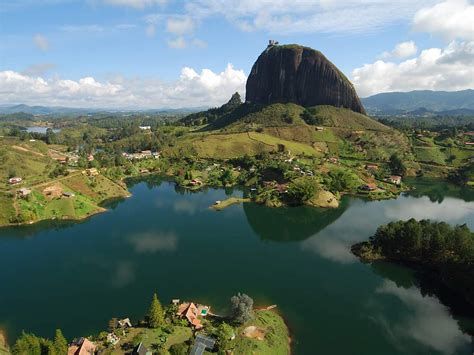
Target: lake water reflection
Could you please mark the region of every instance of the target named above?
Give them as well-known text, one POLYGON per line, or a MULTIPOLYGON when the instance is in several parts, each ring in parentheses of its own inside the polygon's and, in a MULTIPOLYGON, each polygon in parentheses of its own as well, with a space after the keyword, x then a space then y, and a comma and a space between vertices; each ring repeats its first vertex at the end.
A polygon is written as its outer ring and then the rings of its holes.
POLYGON ((294 353, 299 354, 473 354, 472 338, 467 333, 474 331, 473 319, 455 316, 432 295, 426 295, 417 287, 411 271, 399 266, 381 263, 371 266, 360 263, 350 252, 350 246, 369 237, 379 225, 395 219, 430 218, 455 224, 466 223, 474 230, 474 200, 457 188, 435 184, 422 185, 416 192, 393 200, 372 202, 346 197, 338 210, 323 210, 303 207, 276 209, 250 204, 236 206, 217 212, 207 208, 215 201, 230 195, 241 196, 242 190, 209 189, 199 193, 191 193, 178 189, 170 182, 156 179, 132 185, 133 196, 125 201, 111 205, 111 210, 81 223, 46 223, 25 227, 0 230, 0 327, 5 327, 12 338, 25 329, 44 336, 52 336, 55 328, 61 327, 69 337, 84 335, 104 329, 112 316, 128 316, 138 320, 145 313, 152 293, 156 291, 164 302, 175 297, 193 299, 209 303, 219 312, 227 311, 228 299, 237 292, 246 292, 260 304, 276 304, 287 320, 294 338, 294 353))

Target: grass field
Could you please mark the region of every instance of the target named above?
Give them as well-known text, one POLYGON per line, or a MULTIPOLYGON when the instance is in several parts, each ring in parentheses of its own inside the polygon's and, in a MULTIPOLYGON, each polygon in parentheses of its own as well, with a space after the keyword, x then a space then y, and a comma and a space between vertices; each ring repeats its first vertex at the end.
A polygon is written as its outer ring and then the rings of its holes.
POLYGON ((327 126, 340 127, 348 129, 359 129, 381 131, 390 131, 390 128, 366 116, 348 109, 325 105, 311 107, 309 111, 315 115, 315 117, 319 119, 323 122, 322 125, 327 126))
POLYGON ((13 138, 0 138, 0 188, 9 189, 7 182, 8 178, 12 176, 21 176, 25 182, 32 184, 47 180, 49 172, 53 169, 54 165, 52 160, 47 155, 47 150, 46 145, 42 142, 35 142, 23 141, 13 138))
POLYGON ((416 158, 419 162, 439 164, 440 165, 444 165, 445 163, 446 155, 441 152, 440 148, 436 146, 430 147, 420 147, 418 146, 413 148, 416 158))
POLYGON ((277 314, 272 311, 256 311, 256 316, 255 320, 249 322, 238 329, 239 336, 236 339, 236 345, 232 352, 235 354, 282 355, 288 355, 290 352, 288 341, 289 334, 286 326, 282 318, 277 314), (264 340, 253 339, 241 335, 243 330, 249 326, 255 326, 264 330, 265 334, 264 340))
POLYGON ((282 145, 294 155, 299 155, 318 156, 322 154, 312 147, 305 144, 282 139, 263 133, 250 132, 246 133, 216 134, 196 134, 183 137, 179 142, 176 147, 170 150, 169 153, 177 155, 189 155, 196 154, 200 157, 207 158, 228 159, 243 156, 246 154, 251 155, 255 155, 260 153, 278 150, 278 145, 282 145))

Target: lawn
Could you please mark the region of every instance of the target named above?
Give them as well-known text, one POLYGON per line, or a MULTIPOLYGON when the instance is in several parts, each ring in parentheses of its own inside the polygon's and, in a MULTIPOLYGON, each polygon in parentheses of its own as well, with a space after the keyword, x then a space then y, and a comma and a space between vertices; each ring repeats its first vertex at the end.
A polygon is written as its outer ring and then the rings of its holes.
POLYGON ((256 311, 256 318, 238 329, 238 335, 235 342, 234 354, 281 355, 286 355, 290 353, 288 341, 289 334, 286 326, 282 318, 276 313, 272 311, 260 310, 262 311, 256 311), (255 326, 264 330, 265 334, 264 340, 259 340, 243 336, 242 333, 244 329, 249 326, 255 326))
POLYGON ((322 155, 317 150, 308 145, 296 142, 284 140, 267 134, 254 132, 247 133, 217 134, 196 134, 187 136, 180 140, 176 147, 167 152, 176 155, 192 155, 196 154, 201 157, 207 158, 226 159, 244 156, 245 154, 254 155, 264 152, 277 151, 279 144, 283 145, 285 149, 290 151, 294 155, 302 154, 312 156, 317 156, 322 155))
POLYGON ((421 162, 428 163, 432 163, 440 165, 445 165, 445 160, 446 156, 440 151, 439 147, 435 146, 433 147, 415 147, 413 148, 415 153, 416 159, 421 162))
POLYGON ((9 223, 10 218, 14 216, 15 215, 15 211, 13 205, 13 201, 11 197, 4 193, 0 192, 0 225, 5 225, 9 223))

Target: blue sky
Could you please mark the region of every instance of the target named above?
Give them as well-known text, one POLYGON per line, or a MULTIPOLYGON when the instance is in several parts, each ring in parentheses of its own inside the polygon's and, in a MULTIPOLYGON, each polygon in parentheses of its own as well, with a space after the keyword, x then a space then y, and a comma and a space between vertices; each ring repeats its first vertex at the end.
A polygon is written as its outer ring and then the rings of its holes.
POLYGON ((474 7, 468 0, 422 0, 418 1, 354 0, 297 0, 293 1, 245 0, 238 1, 206 0, 175 1, 171 0, 48 0, 44 1, 22 0, 0 0, 0 104, 21 102, 50 105, 116 107, 176 107, 220 104, 236 90, 243 94, 246 76, 255 60, 271 37, 283 43, 298 43, 320 50, 352 79, 361 97, 383 91, 407 91, 413 89, 455 90, 473 87, 474 30, 472 22, 474 7))

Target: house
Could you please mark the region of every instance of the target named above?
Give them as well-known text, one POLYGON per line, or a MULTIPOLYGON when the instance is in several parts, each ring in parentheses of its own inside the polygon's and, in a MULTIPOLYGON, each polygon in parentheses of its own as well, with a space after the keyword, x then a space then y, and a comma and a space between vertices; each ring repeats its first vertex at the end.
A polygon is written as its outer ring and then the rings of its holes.
POLYGON ((120 338, 116 335, 113 333, 108 333, 107 336, 106 341, 107 339, 107 343, 114 345, 116 345, 120 340, 120 338))
POLYGON ((19 197, 23 198, 27 196, 32 193, 31 189, 23 188, 22 188, 17 191, 17 192, 19 196, 19 197))
POLYGON ((269 41, 268 47, 270 47, 278 45, 279 43, 278 41, 271 39, 269 41))
POLYGON ((75 196, 75 194, 71 192, 64 192, 63 191, 62 196, 67 198, 71 198, 75 196))
POLYGON ((324 131, 324 127, 318 126, 316 126, 315 129, 317 131, 324 131))
POLYGON ((474 145, 474 142, 465 142, 465 145, 474 145))
POLYGON ((8 180, 9 184, 13 184, 12 185, 21 183, 22 182, 22 178, 20 177, 13 177, 8 180))
POLYGON ((151 126, 139 126, 139 127, 141 130, 150 131, 151 130, 151 126))
POLYGON ((141 341, 140 344, 133 350, 132 354, 135 355, 152 355, 152 351, 145 347, 141 341))
POLYGON ((99 171, 95 168, 85 169, 85 174, 88 176, 95 176, 99 175, 99 171))
POLYGON ((125 328, 129 327, 131 328, 132 326, 131 322, 129 318, 123 318, 125 319, 118 320, 118 326, 121 328, 125 328))
POLYGON ((67 157, 61 156, 62 157, 57 157, 56 160, 58 162, 61 164, 66 164, 68 161, 67 157))
POLYGON ((378 165, 374 164, 366 164, 365 167, 366 170, 373 171, 377 171, 379 169, 378 165))
POLYGON ((196 338, 195 342, 189 354, 192 355, 201 355, 203 354, 205 350, 211 351, 215 348, 214 347, 216 340, 213 338, 199 334, 196 337, 196 338))
POLYGON ((89 162, 94 160, 94 156, 91 154, 90 153, 87 157, 87 159, 89 162))
POLYGON ((335 157, 332 157, 328 159, 329 162, 333 164, 335 164, 339 163, 339 159, 335 157))
POLYGON ((150 150, 142 150, 141 153, 143 157, 147 158, 152 157, 152 151, 150 150))
POLYGON ((96 344, 95 344, 86 338, 85 338, 80 337, 78 340, 74 340, 71 344, 68 349, 68 355, 88 355, 95 354, 97 348, 96 344))
POLYGON ((399 176, 392 175, 391 177, 390 175, 389 181, 393 184, 400 185, 402 180, 402 178, 403 177, 399 176))
POLYGON ((140 168, 139 173, 144 174, 148 174, 149 172, 149 170, 147 169, 141 169, 140 168))
POLYGON ((202 181, 198 179, 192 179, 189 184, 193 186, 197 186, 202 185, 202 181))
POLYGON ((367 183, 369 184, 366 184, 360 187, 362 190, 367 191, 373 191, 377 189, 377 188, 376 184, 372 183, 367 183))
POLYGON ((198 317, 206 317, 210 310, 210 307, 208 306, 197 304, 197 305, 192 302, 186 302, 179 305, 178 308, 177 315, 181 317, 185 317, 193 327, 197 330, 202 329, 203 325, 198 317))
POLYGON ((287 184, 277 184, 276 187, 277 192, 280 194, 287 193, 287 191, 288 193, 287 184))

